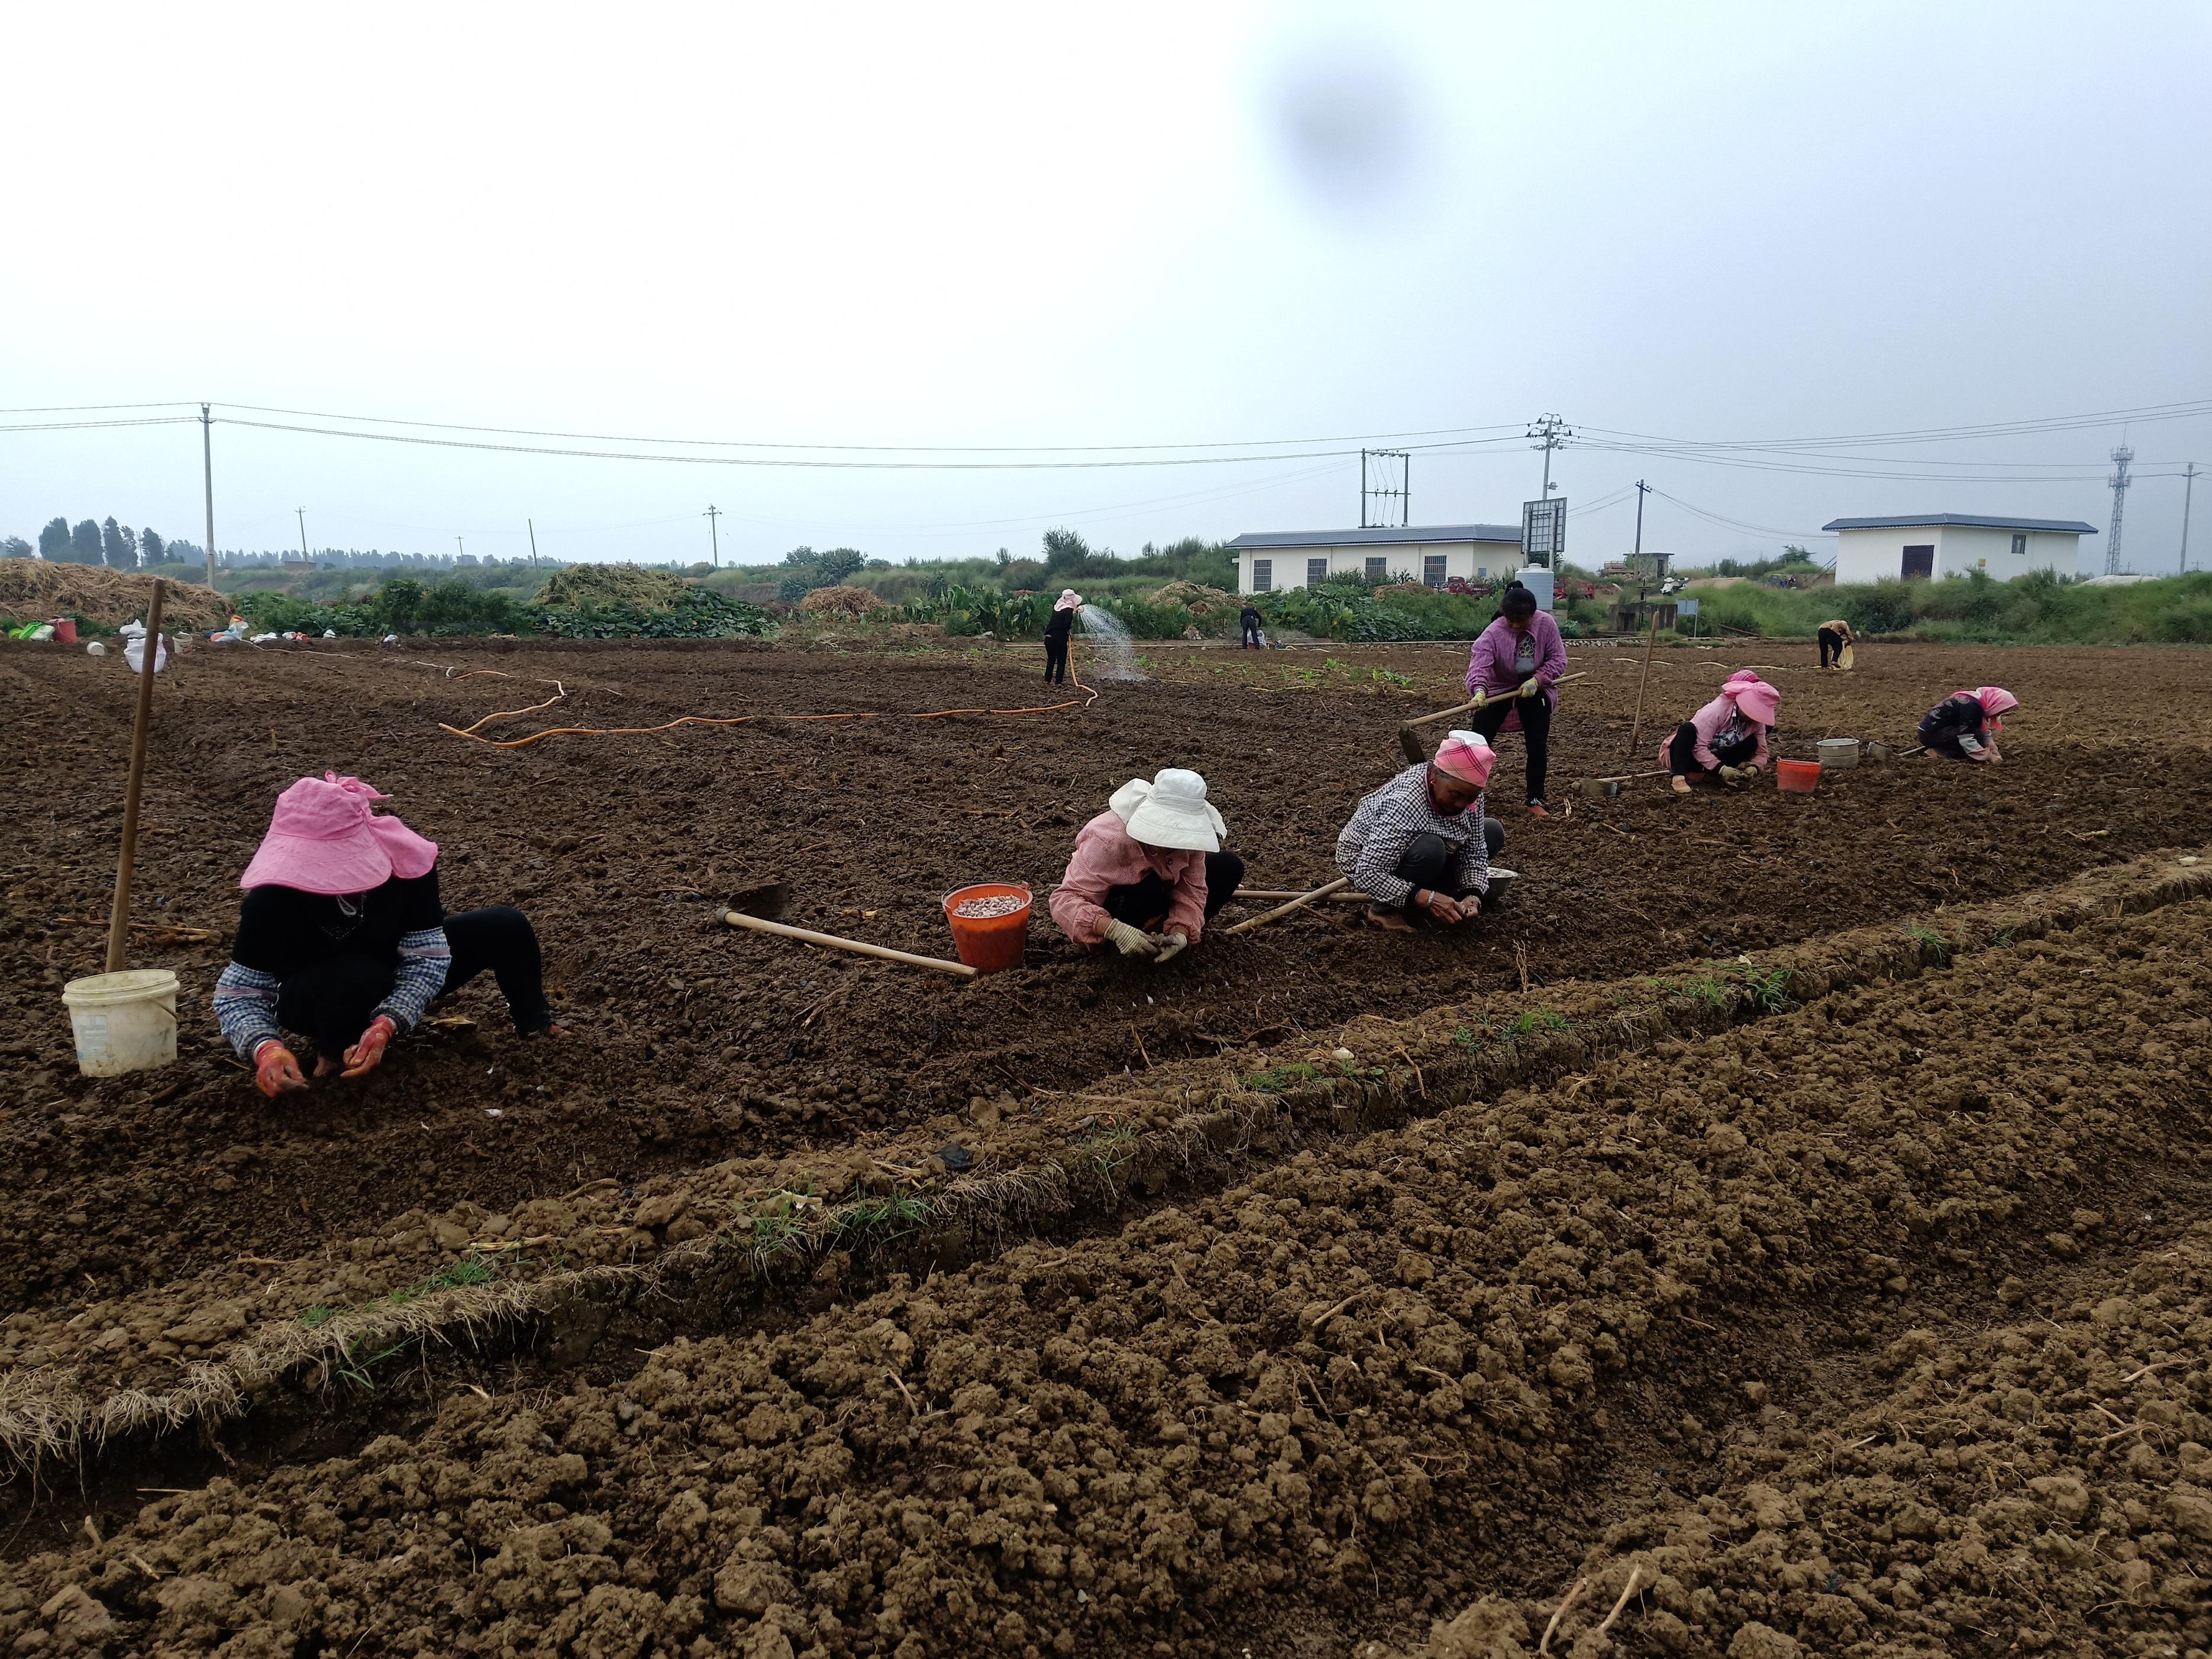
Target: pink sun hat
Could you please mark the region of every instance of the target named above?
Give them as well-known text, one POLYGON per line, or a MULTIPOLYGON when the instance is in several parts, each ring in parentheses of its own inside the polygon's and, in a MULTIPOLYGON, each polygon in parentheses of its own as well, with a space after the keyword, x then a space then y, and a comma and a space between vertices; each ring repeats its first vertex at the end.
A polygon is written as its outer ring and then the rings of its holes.
MULTIPOLYGON (((428 873, 436 862, 439 852, 438 846, 414 831, 396 817, 372 813, 368 820, 371 830, 390 860, 394 876, 410 880, 428 873)), ((325 772, 325 781, 371 803, 392 799, 356 777, 325 772)))
POLYGON ((1738 709, 1747 717, 1762 726, 1774 726, 1778 715, 1780 693, 1778 689, 1762 680, 1735 685, 1728 694, 1732 696, 1738 709))
POLYGON ((279 794, 267 833, 239 882, 245 890, 273 884, 319 895, 361 893, 380 885, 392 875, 392 860, 372 828, 368 797, 327 779, 301 778, 279 794))

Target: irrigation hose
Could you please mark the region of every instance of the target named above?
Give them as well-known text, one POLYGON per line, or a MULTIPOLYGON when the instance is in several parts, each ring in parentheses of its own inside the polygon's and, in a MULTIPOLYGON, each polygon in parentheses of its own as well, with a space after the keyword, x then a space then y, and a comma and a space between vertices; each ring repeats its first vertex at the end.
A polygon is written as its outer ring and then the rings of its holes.
POLYGON ((921 712, 896 711, 888 714, 878 711, 810 714, 761 714, 730 717, 685 716, 655 726, 632 728, 550 728, 522 738, 501 740, 478 735, 475 726, 465 730, 441 722, 441 730, 494 747, 519 749, 555 736, 605 736, 657 734, 690 725, 722 726, 773 720, 791 722, 852 721, 881 718, 934 720, 960 715, 1010 716, 1043 714, 1089 707, 1100 693, 1085 686, 1086 698, 1038 707, 1018 708, 967 708, 921 712))

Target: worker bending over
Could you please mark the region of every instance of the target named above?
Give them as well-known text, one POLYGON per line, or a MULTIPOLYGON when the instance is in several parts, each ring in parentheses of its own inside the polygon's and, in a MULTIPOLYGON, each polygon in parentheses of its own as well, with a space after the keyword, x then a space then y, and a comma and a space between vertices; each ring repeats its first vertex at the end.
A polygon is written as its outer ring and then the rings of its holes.
POLYGON ((1070 939, 1097 953, 1109 945, 1122 955, 1164 963, 1200 939, 1204 926, 1234 894, 1243 878, 1243 862, 1237 854, 1220 848, 1224 821, 1208 801, 1205 780, 1194 771, 1169 767, 1151 780, 1133 779, 1111 796, 1107 809, 1083 826, 1064 875, 1048 901, 1051 916, 1070 939))
POLYGON ((1363 799, 1338 839, 1336 865, 1372 902, 1366 915, 1371 924, 1391 930, 1409 931, 1417 915, 1449 926, 1474 918, 1491 885, 1490 860, 1503 848, 1504 827, 1484 814, 1484 789, 1497 757, 1485 738, 1472 731, 1450 732, 1431 762, 1408 768, 1363 799))
POLYGON ((2017 697, 2002 687, 1984 686, 1971 691, 1961 690, 1932 708, 1918 724, 1918 738, 1929 751, 1952 758, 1984 763, 2001 761, 1996 738, 2002 725, 2002 715, 2020 705, 2017 697))
POLYGON ((1660 762, 1670 773, 1674 793, 1688 794, 1694 781, 1716 780, 1734 787, 1763 770, 1770 763, 1768 738, 1778 714, 1779 690, 1747 670, 1724 682, 1719 695, 1677 728, 1661 745, 1660 762))
POLYGON ((1848 622, 1839 618, 1823 623, 1819 626, 1816 636, 1820 652, 1820 667, 1849 670, 1853 665, 1850 654, 1854 642, 1854 635, 1848 622))
POLYGON ((539 943, 528 920, 514 908, 491 907, 448 916, 440 901, 436 847, 394 817, 372 812, 371 802, 388 799, 357 779, 326 773, 323 779, 302 778, 279 795, 269 830, 240 881, 246 891, 231 961, 219 977, 212 1004, 223 1033, 269 1097, 307 1087, 307 1079, 283 1034, 287 1029, 313 1039, 318 1078, 337 1072, 353 1079, 376 1068, 392 1042, 413 1029, 434 999, 489 969, 495 974, 520 1034, 559 1033, 544 993, 539 943))
POLYGON ((1532 817, 1548 817, 1545 801, 1551 717, 1557 701, 1556 682, 1566 672, 1568 659, 1555 619, 1539 609, 1534 592, 1516 580, 1501 594, 1498 614, 1474 643, 1465 684, 1470 696, 1481 695, 1491 701, 1470 717, 1470 726, 1489 744, 1504 730, 1518 729, 1526 746, 1526 804, 1532 817), (1531 684, 1535 689, 1526 696, 1516 695, 1531 684))

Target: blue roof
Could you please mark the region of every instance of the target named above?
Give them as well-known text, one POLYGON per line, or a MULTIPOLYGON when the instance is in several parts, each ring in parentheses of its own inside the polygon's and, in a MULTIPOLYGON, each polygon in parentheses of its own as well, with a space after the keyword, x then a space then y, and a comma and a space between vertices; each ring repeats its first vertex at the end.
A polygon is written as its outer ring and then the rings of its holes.
POLYGON ((2095 526, 2080 520, 2053 520, 1944 513, 1933 514, 1837 519, 1822 526, 1824 532, 1861 529, 1934 527, 1948 526, 2087 534, 2099 533, 2095 526))
POLYGON ((1520 526, 1470 524, 1422 527, 1404 526, 1310 532, 1247 533, 1237 537, 1228 544, 1234 549, 1253 550, 1306 547, 1370 544, 1392 545, 1425 544, 1475 542, 1520 544, 1520 526))

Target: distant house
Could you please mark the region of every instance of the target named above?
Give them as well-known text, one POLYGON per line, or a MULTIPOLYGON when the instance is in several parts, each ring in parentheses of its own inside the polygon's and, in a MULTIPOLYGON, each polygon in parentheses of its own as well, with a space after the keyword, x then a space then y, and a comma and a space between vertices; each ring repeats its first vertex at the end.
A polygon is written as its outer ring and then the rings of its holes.
POLYGON ((1840 538, 1835 578, 1839 584, 1864 583, 1889 579, 1939 578, 1981 571, 1994 580, 2010 580, 2035 570, 2077 574, 2080 537, 2098 533, 2094 526, 2078 520, 2055 520, 1950 514, 1838 519, 1822 527, 1840 538))
POLYGON ((1468 581, 1507 578, 1522 565, 1520 531, 1518 525, 1479 525, 1353 529, 1300 532, 1247 533, 1229 544, 1238 563, 1238 592, 1251 593, 1316 586, 1329 576, 1352 574, 1378 586, 1401 572, 1439 590, 1455 577, 1468 581))

